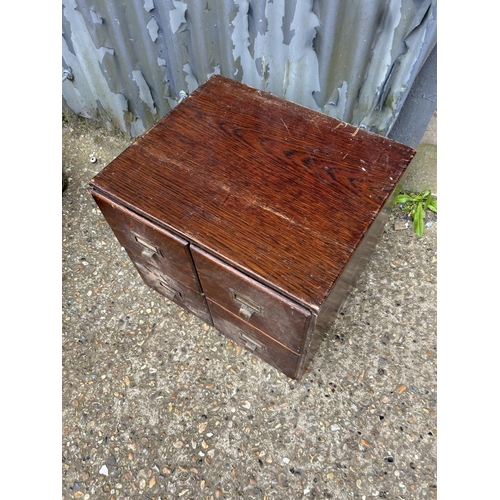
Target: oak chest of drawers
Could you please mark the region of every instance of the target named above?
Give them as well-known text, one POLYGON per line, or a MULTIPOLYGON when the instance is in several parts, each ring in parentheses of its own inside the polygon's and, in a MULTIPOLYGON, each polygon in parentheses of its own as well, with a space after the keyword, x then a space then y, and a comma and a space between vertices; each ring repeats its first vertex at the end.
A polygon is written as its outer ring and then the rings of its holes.
POLYGON ((401 177, 416 151, 411 148, 221 76, 214 75, 93 178, 89 184, 94 199, 144 281, 149 286, 202 319, 291 378, 299 379, 369 258, 390 212, 401 177))

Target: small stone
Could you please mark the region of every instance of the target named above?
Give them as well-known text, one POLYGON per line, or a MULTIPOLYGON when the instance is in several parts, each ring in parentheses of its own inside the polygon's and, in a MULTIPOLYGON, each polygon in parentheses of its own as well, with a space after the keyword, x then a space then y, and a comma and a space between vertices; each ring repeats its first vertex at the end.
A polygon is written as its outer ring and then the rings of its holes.
POLYGON ((76 491, 74 495, 74 498, 77 499, 84 498, 84 493, 80 491, 76 491))
POLYGON ((217 489, 216 489, 215 493, 215 497, 217 498, 221 498, 222 494, 222 490, 219 488, 217 489))
POLYGON ((104 465, 100 468, 99 473, 104 475, 107 476, 108 476, 108 469, 106 465, 104 465))
POLYGON ((142 477, 139 481, 139 485, 138 485, 141 490, 145 489, 146 485, 146 480, 143 478, 142 477))
POLYGON ((400 394, 406 390, 406 386, 405 385, 401 385, 395 390, 400 394))
POLYGON ((330 427, 332 431, 336 431, 340 430, 340 426, 336 424, 332 424, 331 427, 330 427))
POLYGON ((404 230, 408 228, 408 222, 406 221, 401 221, 397 220, 394 224, 394 230, 398 231, 399 230, 404 230))
POLYGON ((283 461, 285 464, 289 464, 290 463, 290 459, 285 457, 284 459, 283 457, 283 461))
POLYGON ((177 441, 172 445, 176 448, 181 448, 183 446, 183 442, 179 440, 180 441, 177 441))
POLYGON ((330 471, 327 475, 327 479, 331 480, 332 479, 334 478, 334 474, 331 472, 330 471))
POLYGON ((384 403, 389 403, 390 399, 389 397, 384 395, 381 399, 381 402, 384 403))
POLYGON ((202 422, 204 423, 199 424, 199 433, 203 433, 205 430, 208 424, 207 422, 202 422))
POLYGON ((156 484, 156 477, 154 476, 152 476, 150 480, 148 485, 150 489, 151 488, 156 484))
POLYGON ((371 447, 371 443, 367 441, 364 439, 360 439, 360 445, 364 447, 371 447))
POLYGON ((287 486, 286 475, 282 472, 278 474, 278 485, 282 488, 286 488, 287 486))

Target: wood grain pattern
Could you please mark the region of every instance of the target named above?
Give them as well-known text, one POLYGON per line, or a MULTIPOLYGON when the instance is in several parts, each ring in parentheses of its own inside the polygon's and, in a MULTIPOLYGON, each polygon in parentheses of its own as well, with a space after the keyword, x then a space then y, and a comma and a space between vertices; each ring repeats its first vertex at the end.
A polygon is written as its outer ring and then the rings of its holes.
POLYGON ((240 315, 240 311, 243 311, 243 320, 297 353, 301 353, 311 314, 308 310, 285 298, 267 287, 226 265, 209 254, 191 246, 191 251, 205 295, 235 315, 240 315))
POLYGON ((220 76, 214 76, 164 118, 93 179, 91 186, 161 226, 179 232, 190 241, 304 306, 318 311, 361 240, 396 185, 415 152, 405 146, 220 76))
POLYGON ((126 209, 104 198, 95 192, 93 197, 121 245, 124 247, 132 261, 139 259, 168 275, 173 277, 176 281, 181 282, 196 292, 202 292, 187 241, 155 226, 126 209), (151 247, 157 251, 153 253, 147 251, 151 247))
POLYGON ((255 355, 276 368, 291 378, 296 378, 300 358, 295 354, 260 331, 242 320, 225 309, 218 304, 208 299, 207 301, 213 318, 215 328, 222 333, 247 349, 255 355))

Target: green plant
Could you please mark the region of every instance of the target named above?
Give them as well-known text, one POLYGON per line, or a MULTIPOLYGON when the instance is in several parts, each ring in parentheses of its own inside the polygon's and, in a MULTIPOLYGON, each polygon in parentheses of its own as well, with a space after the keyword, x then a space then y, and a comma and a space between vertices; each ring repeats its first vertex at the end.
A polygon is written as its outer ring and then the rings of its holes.
POLYGON ((433 197, 430 190, 427 190, 421 193, 400 193, 396 199, 396 204, 402 204, 402 210, 410 215, 413 219, 413 224, 415 232, 419 237, 423 236, 425 213, 427 209, 437 213, 437 199, 433 197))

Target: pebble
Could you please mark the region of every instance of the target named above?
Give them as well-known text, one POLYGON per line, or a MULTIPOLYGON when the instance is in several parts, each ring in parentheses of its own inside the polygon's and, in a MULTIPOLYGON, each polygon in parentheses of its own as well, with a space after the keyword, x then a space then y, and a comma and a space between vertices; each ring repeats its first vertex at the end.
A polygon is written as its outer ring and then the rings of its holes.
POLYGON ((286 488, 287 486, 286 475, 282 472, 278 474, 278 485, 282 488, 286 488))
POLYGON ((394 224, 394 230, 398 231, 399 230, 403 230, 408 229, 409 226, 407 221, 401 221, 397 220, 394 224))
POLYGON ((104 475, 107 476, 108 476, 108 469, 106 465, 104 465, 100 468, 99 473, 104 475))
POLYGON ((332 424, 331 427, 330 427, 332 431, 336 431, 340 430, 340 426, 336 424, 332 424))

